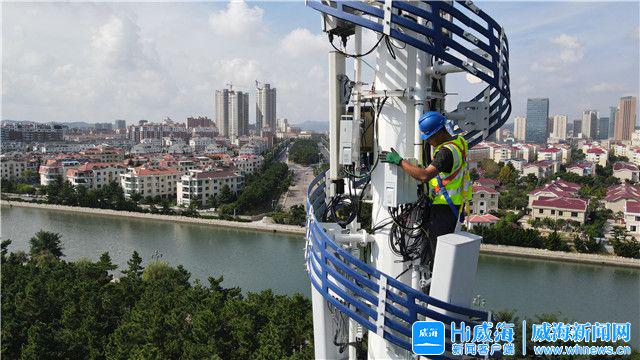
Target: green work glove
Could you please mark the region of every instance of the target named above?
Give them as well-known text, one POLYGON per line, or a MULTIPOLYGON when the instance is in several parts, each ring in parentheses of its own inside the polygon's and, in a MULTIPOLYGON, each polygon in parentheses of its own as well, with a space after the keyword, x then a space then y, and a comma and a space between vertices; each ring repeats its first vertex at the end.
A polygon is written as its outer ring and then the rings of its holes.
POLYGON ((380 154, 380 161, 383 162, 398 165, 400 165, 403 159, 392 147, 390 152, 384 151, 380 154))

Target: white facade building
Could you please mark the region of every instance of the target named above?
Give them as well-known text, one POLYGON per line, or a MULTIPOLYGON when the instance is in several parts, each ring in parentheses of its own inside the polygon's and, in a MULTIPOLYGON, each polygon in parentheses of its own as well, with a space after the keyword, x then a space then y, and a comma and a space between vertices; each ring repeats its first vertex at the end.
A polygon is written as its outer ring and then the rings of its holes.
POLYGON ((189 206, 193 200, 201 205, 205 205, 210 198, 218 195, 223 187, 227 185, 232 192, 236 193, 241 190, 243 183, 243 178, 240 173, 228 170, 191 170, 188 174, 181 176, 177 186, 177 201, 178 205, 189 206))
POLYGON ((159 197, 163 199, 171 199, 175 198, 177 191, 177 183, 181 174, 180 170, 173 168, 153 167, 142 166, 131 168, 126 172, 120 175, 120 180, 126 197, 130 197, 134 193, 140 193, 144 198, 149 197, 159 197))

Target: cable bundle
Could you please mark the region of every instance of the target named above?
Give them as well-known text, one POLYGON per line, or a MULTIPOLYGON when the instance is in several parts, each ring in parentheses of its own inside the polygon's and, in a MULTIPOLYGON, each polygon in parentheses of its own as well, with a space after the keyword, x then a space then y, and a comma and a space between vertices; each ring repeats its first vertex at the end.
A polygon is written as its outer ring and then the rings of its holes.
POLYGON ((393 222, 390 230, 389 239, 390 249, 397 255, 401 256, 403 261, 411 261, 420 258, 425 245, 428 240, 426 232, 423 226, 424 219, 428 217, 428 213, 430 206, 428 197, 422 196, 416 202, 408 204, 403 204, 396 208, 389 208, 388 210, 393 222))

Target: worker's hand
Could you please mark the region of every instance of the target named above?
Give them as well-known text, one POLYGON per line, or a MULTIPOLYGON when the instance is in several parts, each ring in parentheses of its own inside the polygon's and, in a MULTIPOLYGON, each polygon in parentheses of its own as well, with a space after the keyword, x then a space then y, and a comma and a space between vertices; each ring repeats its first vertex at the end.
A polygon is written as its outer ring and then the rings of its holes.
POLYGON ((380 157, 380 161, 383 162, 398 165, 402 162, 403 159, 392 147, 390 152, 385 151, 381 152, 380 157))

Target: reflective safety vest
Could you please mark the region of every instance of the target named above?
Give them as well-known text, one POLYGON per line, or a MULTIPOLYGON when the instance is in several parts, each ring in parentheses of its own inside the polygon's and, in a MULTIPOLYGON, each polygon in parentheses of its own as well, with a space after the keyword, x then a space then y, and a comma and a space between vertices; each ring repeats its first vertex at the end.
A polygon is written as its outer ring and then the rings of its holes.
MULTIPOLYGON (((453 165, 450 173, 441 172, 434 178, 429 181, 429 190, 433 204, 449 204, 452 210, 457 209, 454 213, 458 218, 461 206, 471 200, 472 196, 471 184, 467 161, 468 147, 467 141, 461 136, 457 137, 436 147, 434 153, 434 157, 441 148, 445 147, 450 150, 453 156, 453 165)), ((469 207, 465 206, 468 213, 469 207)))

